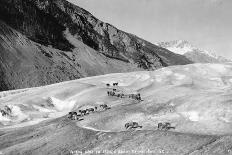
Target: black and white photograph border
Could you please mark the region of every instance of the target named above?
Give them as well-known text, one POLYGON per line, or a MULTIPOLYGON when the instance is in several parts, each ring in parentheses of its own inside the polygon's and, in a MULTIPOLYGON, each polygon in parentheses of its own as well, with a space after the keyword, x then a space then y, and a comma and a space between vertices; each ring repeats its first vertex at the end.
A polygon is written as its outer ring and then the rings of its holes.
POLYGON ((80 155, 117 154, 134 155, 138 154, 165 155, 223 155, 232 154, 232 43, 232 23, 230 19, 232 14, 232 0, 227 0, 0 0, 0 155, 80 155))

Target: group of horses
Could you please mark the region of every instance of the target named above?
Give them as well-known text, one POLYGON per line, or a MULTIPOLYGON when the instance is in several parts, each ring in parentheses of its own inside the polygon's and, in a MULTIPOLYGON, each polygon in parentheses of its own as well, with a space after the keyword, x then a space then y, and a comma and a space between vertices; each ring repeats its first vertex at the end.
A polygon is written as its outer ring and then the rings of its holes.
POLYGON ((132 129, 138 128, 142 128, 143 127, 136 122, 129 122, 125 124, 125 127, 127 130, 132 129))
POLYGON ((7 106, 4 106, 4 107, 0 109, 0 112, 2 116, 7 116, 11 114, 12 112, 11 108, 7 106))
MULTIPOLYGON (((115 88, 113 88, 112 91, 107 91, 107 95, 110 96, 115 96, 121 98, 126 98, 126 97, 134 99, 140 101, 142 101, 140 93, 136 94, 129 94, 117 93, 117 89, 115 88)), ((113 83, 113 86, 118 86, 118 83, 113 83)), ((110 85, 110 84, 106 84, 108 88, 110 85)))
POLYGON ((142 101, 140 93, 136 94, 127 94, 119 93, 115 92, 118 90, 114 89, 112 90, 114 91, 107 91, 107 95, 110 96, 115 96, 121 98, 125 98, 126 97, 134 99, 140 101, 142 101))
MULTIPOLYGON (((117 83, 113 83, 112 85, 114 86, 118 86, 118 81, 117 83)), ((108 83, 105 85, 108 87, 111 85, 108 83)))
MULTIPOLYGON (((93 113, 100 110, 97 109, 99 108, 95 106, 94 108, 88 108, 84 110, 78 110, 79 114, 76 113, 78 112, 69 112, 68 117, 69 118, 73 120, 77 120, 79 121, 84 119, 82 117, 91 113, 93 113)), ((116 96, 121 98, 129 96, 127 97, 134 99, 141 101, 141 95, 139 94, 130 94, 126 95, 121 93, 117 93, 117 88, 116 90, 114 87, 112 91, 107 91, 108 96, 116 96)), ((164 130, 166 131, 171 129, 175 129, 175 127, 171 126, 172 125, 168 122, 163 122, 165 123, 158 123, 158 130, 164 130)), ((137 123, 139 122, 129 122, 125 124, 125 127, 127 130, 139 128, 142 128, 142 126, 137 123)), ((105 110, 112 109, 106 104, 102 104, 98 107, 100 107, 100 109, 105 110)), ((113 83, 113 86, 117 86, 119 84, 117 83, 113 83)), ((110 86, 110 84, 107 84, 105 85, 110 86)))
POLYGON ((93 107, 95 108, 88 108, 83 110, 79 110, 79 112, 82 116, 87 115, 96 111, 97 109, 97 107, 93 107))
MULTIPOLYGON (((158 123, 158 130, 162 130, 166 131, 171 129, 175 129, 175 127, 171 126, 171 123, 167 122, 163 122, 165 123, 158 123)), ((137 123, 139 122, 129 122, 125 124, 125 128, 128 130, 131 129, 142 128, 142 126, 137 123)))
POLYGON ((171 123, 167 122, 163 122, 165 123, 158 123, 158 130, 164 130, 167 131, 165 130, 175 129, 175 127, 171 126, 171 123))
POLYGON ((128 97, 139 101, 142 101, 140 93, 136 94, 131 94, 127 95, 130 96, 128 97))
POLYGON ((99 109, 96 105, 94 108, 89 108, 82 110, 77 111, 80 113, 74 112, 69 112, 68 117, 69 119, 73 120, 77 120, 79 121, 84 119, 82 117, 91 113, 93 113, 99 111, 104 111, 110 109, 112 109, 106 104, 101 104, 99 107, 99 109))
POLYGON ((76 113, 78 112, 69 112, 68 116, 67 117, 72 120, 79 120, 77 121, 83 120, 82 116, 84 115, 78 114, 76 113))

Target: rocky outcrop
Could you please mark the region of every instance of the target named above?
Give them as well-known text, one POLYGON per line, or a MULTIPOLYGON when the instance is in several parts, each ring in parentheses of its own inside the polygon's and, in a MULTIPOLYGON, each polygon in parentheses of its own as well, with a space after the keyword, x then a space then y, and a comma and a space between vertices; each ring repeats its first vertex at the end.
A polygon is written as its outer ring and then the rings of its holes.
POLYGON ((62 55, 62 51, 46 47, 42 45, 34 43, 21 34, 16 31, 12 29, 2 22, 0 22, 0 91, 4 90, 37 86, 49 84, 67 80, 74 79, 81 77, 81 75, 76 68, 78 67, 72 67, 72 64, 62 55))
POLYGON ((99 20, 85 10, 64 0, 0 0, 0 26, 1 24, 0 36, 1 40, 0 45, 1 51, 0 60, 1 83, 0 90, 4 90, 28 87, 44 85, 77 78, 116 72, 124 72, 138 70, 152 70, 171 65, 179 65, 193 63, 184 56, 175 54, 165 49, 152 44, 138 37, 119 30, 113 26, 99 20))
POLYGON ((138 69, 137 65, 124 62, 119 60, 115 60, 107 57, 91 48, 79 41, 74 39, 67 35, 67 38, 71 41, 75 42, 75 46, 79 46, 71 51, 63 51, 50 47, 48 47, 32 41, 20 33, 11 28, 7 25, 4 22, 0 21, 0 91, 14 89, 38 86, 50 84, 59 82, 64 81, 76 79, 83 77, 98 75, 109 73, 118 72, 125 72, 139 70, 143 70, 139 68, 138 69))

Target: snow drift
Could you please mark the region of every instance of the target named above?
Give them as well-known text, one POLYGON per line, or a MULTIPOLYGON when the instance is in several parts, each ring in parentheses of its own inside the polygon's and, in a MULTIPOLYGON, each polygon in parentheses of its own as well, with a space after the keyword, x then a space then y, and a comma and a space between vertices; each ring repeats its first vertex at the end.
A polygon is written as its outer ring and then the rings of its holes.
POLYGON ((66 115, 70 111, 77 111, 81 108, 95 106, 104 103, 112 107, 110 111, 96 113, 85 118, 84 121, 77 123, 78 126, 85 127, 91 129, 105 131, 123 131, 125 123, 129 121, 137 121, 143 126, 142 130, 156 130, 159 122, 167 121, 176 127, 175 132, 207 134, 231 134, 232 120, 232 106, 231 102, 232 98, 232 66, 220 64, 193 64, 182 66, 175 66, 164 68, 154 71, 145 71, 126 73, 118 73, 92 77, 50 85, 42 87, 32 88, 22 91, 16 91, 13 93, 2 92, 0 100, 0 108, 7 106, 12 107, 12 112, 8 115, 0 116, 1 128, 10 128, 34 124, 44 120, 52 119, 66 115), (140 93, 143 101, 139 103, 133 100, 124 98, 120 99, 113 97, 107 96, 107 90, 112 89, 105 84, 119 82, 119 85, 115 88, 119 91, 125 94, 134 93, 140 93))

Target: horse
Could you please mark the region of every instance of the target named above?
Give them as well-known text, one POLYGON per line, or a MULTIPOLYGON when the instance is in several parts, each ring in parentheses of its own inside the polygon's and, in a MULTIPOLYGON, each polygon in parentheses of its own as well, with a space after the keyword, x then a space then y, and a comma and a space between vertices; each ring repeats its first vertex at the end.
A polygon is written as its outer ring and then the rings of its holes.
POLYGON ((84 110, 80 110, 78 111, 82 114, 80 115, 86 115, 86 112, 88 111, 84 110))
POLYGON ((105 110, 110 109, 112 109, 105 104, 102 104, 99 106, 105 110))
POLYGON ((97 108, 97 107, 95 106, 94 108, 96 112, 97 108))
POLYGON ((158 129, 160 130, 164 130, 175 129, 175 127, 172 127, 170 123, 168 122, 164 122, 166 123, 158 123, 158 129))
POLYGON ((90 112, 94 112, 95 111, 94 108, 89 108, 88 111, 90 112))
POLYGON ((141 126, 136 122, 129 122, 125 124, 125 128, 127 129, 138 128, 142 128, 142 126, 141 126))
POLYGON ((7 113, 11 113, 13 111, 7 106, 4 107, 4 108, 7 113))
POLYGON ((6 111, 2 110, 0 110, 0 111, 2 115, 2 116, 6 116, 7 115, 6 111))

